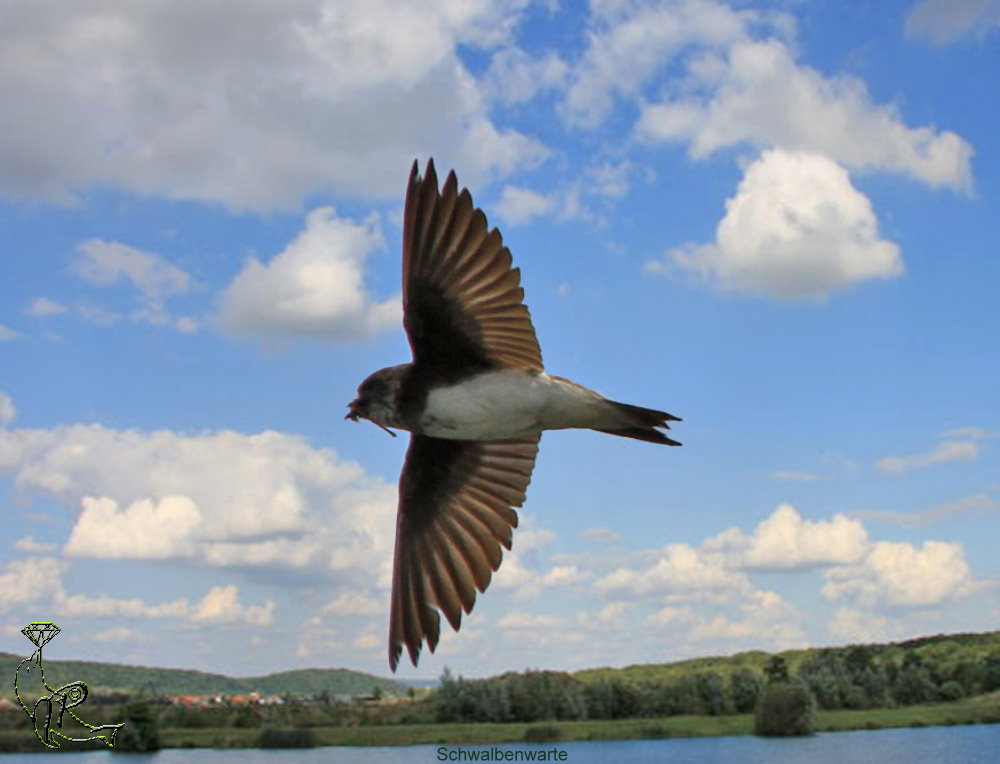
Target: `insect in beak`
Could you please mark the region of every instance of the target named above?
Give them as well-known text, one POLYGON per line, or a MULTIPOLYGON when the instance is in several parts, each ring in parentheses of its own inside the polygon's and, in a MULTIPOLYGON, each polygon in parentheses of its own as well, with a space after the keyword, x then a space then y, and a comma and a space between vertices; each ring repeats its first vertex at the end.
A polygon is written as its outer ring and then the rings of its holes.
POLYGON ((360 414, 358 410, 359 404, 357 399, 356 399, 349 404, 348 403, 349 411, 345 418, 356 422, 360 419, 364 419, 371 422, 389 434, 393 437, 397 437, 397 434, 380 423, 360 414))

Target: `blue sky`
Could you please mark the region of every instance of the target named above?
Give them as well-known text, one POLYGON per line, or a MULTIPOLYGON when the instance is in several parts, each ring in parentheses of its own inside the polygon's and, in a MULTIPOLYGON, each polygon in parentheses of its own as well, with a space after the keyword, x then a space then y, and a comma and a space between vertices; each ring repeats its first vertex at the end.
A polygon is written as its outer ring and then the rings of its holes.
POLYGON ((546 433, 512 550, 470 618, 403 677, 437 677, 445 666, 470 677, 529 667, 570 669, 998 628, 1000 621, 997 292, 999 3, 991 1, 729 3, 711 0, 465 3, 310 1, 16 3, 0 31, 0 467, 0 651, 26 652, 21 626, 50 619, 64 628, 53 657, 130 662, 246 675, 321 665, 384 673, 396 482, 407 440, 343 420, 344 408, 367 373, 409 358, 399 310, 400 226, 405 182, 414 157, 454 170, 504 236, 521 274, 548 370, 620 400, 676 413, 678 450, 586 432, 546 433))

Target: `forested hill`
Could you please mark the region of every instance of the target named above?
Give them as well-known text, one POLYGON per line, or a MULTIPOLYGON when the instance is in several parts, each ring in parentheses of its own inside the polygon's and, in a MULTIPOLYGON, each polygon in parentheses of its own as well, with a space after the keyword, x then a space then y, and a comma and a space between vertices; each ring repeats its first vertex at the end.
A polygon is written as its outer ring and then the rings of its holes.
MULTIPOLYGON (((61 661, 45 659, 46 678, 53 686, 79 680, 86 683, 92 692, 103 693, 117 692, 129 694, 144 691, 156 696, 209 695, 234 695, 255 692, 265 695, 283 694, 302 695, 358 696, 371 695, 377 687, 381 692, 405 697, 409 688, 404 684, 360 672, 343 669, 308 669, 277 673, 259 677, 239 678, 190 670, 142 667, 107 663, 75 661, 61 661)), ((0 695, 11 695, 15 670, 24 657, 0 652, 0 677, 8 678, 0 687, 0 695)))
MULTIPOLYGON (((797 675, 819 663, 834 664, 842 661, 847 667, 890 666, 901 667, 908 655, 910 663, 917 661, 927 669, 946 670, 964 663, 983 664, 992 656, 1000 658, 1000 630, 991 632, 928 636, 894 643, 853 645, 841 647, 799 649, 778 653, 785 661, 791 673, 797 675)), ((613 678, 634 682, 668 681, 702 673, 729 673, 741 670, 748 670, 761 675, 774 654, 761 651, 751 651, 727 656, 699 658, 663 664, 644 664, 618 668, 594 668, 575 672, 573 676, 585 682, 613 678)))
POLYGON ((654 718, 678 715, 727 715, 753 712, 761 692, 770 682, 791 683, 807 689, 821 709, 873 709, 952 701, 979 696, 988 699, 991 710, 1000 704, 1000 632, 935 636, 894 643, 794 650, 781 653, 748 652, 726 657, 701 658, 672 663, 589 669, 573 673, 546 671, 513 672, 487 679, 466 680, 446 673, 434 697, 438 721, 454 722, 642 718, 654 718))

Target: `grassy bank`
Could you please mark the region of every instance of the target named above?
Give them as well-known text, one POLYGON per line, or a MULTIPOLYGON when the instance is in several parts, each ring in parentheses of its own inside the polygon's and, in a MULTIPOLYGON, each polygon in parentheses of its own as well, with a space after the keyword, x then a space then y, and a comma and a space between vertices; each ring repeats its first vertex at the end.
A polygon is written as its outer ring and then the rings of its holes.
MULTIPOLYGON (((387 746, 429 744, 493 744, 523 742, 558 742, 621 739, 738 735, 752 734, 753 718, 750 714, 726 716, 674 716, 656 719, 599 720, 555 722, 486 724, 432 724, 310 727, 316 746, 387 746)), ((817 715, 817 730, 822 731, 987 723, 1000 723, 1000 692, 954 702, 890 709, 820 711, 817 715)), ((187 729, 167 728, 160 733, 165 747, 205 747, 228 748, 257 747, 261 730, 254 728, 221 728, 187 729)), ((0 731, 0 751, 46 751, 29 731, 0 731)))

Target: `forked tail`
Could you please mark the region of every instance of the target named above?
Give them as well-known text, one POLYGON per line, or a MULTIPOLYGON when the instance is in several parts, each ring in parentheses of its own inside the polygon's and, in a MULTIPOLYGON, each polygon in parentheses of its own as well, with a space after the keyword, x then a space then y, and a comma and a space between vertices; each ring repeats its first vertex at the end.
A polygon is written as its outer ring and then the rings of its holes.
POLYGON ((680 418, 662 411, 640 407, 608 400, 607 404, 615 409, 621 424, 612 428, 593 428, 599 431, 614 435, 672 446, 681 446, 679 442, 668 437, 656 428, 669 429, 668 421, 682 421, 680 418))

